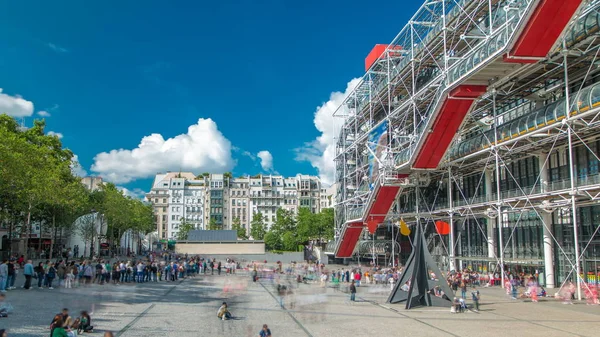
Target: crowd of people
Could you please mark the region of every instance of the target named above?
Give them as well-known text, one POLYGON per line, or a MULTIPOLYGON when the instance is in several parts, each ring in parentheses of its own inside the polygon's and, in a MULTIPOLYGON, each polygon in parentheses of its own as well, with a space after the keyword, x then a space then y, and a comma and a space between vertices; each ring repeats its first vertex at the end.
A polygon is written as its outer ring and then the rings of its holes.
MULTIPOLYGON (((279 260, 274 266, 263 262, 252 261, 244 265, 231 259, 224 261, 196 256, 181 255, 165 252, 161 254, 150 253, 140 258, 117 259, 112 260, 101 258, 76 260, 60 259, 54 262, 47 260, 34 265, 31 260, 6 259, 0 265, 0 317, 5 317, 12 311, 12 307, 6 300, 5 291, 16 289, 15 283, 16 276, 21 268, 25 278, 24 289, 33 289, 36 282, 38 289, 54 289, 54 287, 74 288, 93 284, 106 285, 139 284, 149 282, 171 282, 200 275, 226 275, 235 274, 241 270, 248 272, 252 281, 256 282, 261 279, 274 281, 283 308, 283 297, 291 292, 291 287, 280 280, 281 275, 288 275, 287 280, 294 280, 298 283, 315 283, 325 287, 330 286, 337 290, 343 285, 343 290, 348 293, 350 302, 356 301, 357 288, 364 284, 379 287, 394 287, 403 273, 403 267, 366 266, 362 265, 345 267, 329 271, 323 263, 291 263, 285 267, 279 260)), ((508 296, 513 299, 522 298, 531 298, 532 302, 537 302, 539 296, 546 296, 545 291, 537 282, 535 275, 505 274, 505 284, 501 284, 502 279, 498 273, 481 273, 467 269, 447 273, 440 282, 446 282, 457 296, 450 298, 452 312, 464 312, 468 307, 466 302, 469 298, 472 303, 472 310, 479 311, 480 292, 476 287, 504 287, 508 296)), ((67 308, 55 316, 51 324, 51 336, 66 336, 73 337, 85 332, 93 332, 93 327, 90 315, 83 310, 75 320, 70 317, 67 308)), ((569 281, 555 295, 566 303, 571 303, 576 287, 569 281)), ((589 286, 584 284, 588 304, 598 304, 598 288, 594 285, 589 286)), ((223 320, 235 319, 225 301, 217 310, 217 318, 223 320)), ((438 285, 429 291, 435 296, 448 298, 438 285)), ((270 329, 265 325, 259 336, 270 336, 270 329)), ((435 273, 430 272, 430 280, 439 281, 435 273)), ((402 290, 409 291, 410 281, 402 286, 402 290)))

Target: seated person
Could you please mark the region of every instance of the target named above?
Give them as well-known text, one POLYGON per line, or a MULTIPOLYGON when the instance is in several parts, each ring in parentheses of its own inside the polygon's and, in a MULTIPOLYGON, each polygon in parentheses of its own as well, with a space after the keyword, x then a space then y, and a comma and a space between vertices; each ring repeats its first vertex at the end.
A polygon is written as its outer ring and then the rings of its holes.
POLYGON ((454 297, 452 303, 453 301, 453 304, 451 308, 451 312, 457 313, 461 312, 461 306, 460 302, 457 297, 454 297))
POLYGON ((13 312, 13 308, 11 304, 6 301, 6 295, 2 293, 0 293, 0 317, 8 317, 8 314, 13 312))
POLYGON ((259 337, 272 337, 271 332, 267 325, 268 324, 264 324, 262 329, 259 333, 259 337))
POLYGON ((50 336, 53 337, 68 337, 67 333, 63 326, 64 324, 60 315, 57 315, 52 323, 51 328, 51 332, 50 336))
POLYGON ((61 314, 58 314, 61 316, 63 323, 63 327, 67 328, 71 327, 72 323, 72 319, 69 315, 69 313, 68 308, 63 308, 61 314))
POLYGON ((77 330, 78 333, 85 332, 93 332, 93 327, 91 324, 91 318, 87 312, 86 311, 82 311, 79 320, 77 330))
POLYGON ((217 317, 223 320, 231 319, 232 317, 231 313, 228 310, 228 308, 226 302, 223 302, 222 306, 219 309, 217 313, 217 317))

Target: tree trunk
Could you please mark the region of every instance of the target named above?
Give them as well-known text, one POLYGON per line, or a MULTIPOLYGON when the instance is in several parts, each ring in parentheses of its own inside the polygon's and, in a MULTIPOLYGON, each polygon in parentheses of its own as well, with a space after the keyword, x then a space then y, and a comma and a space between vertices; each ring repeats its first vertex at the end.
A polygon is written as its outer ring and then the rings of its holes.
MULTIPOLYGON (((40 252, 41 254, 42 250, 42 220, 40 220, 39 223, 39 230, 38 245, 38 249, 40 252)), ((47 255, 46 258, 48 258, 47 255)))
POLYGON ((9 220, 9 224, 8 239, 8 246, 9 244, 8 251, 10 257, 12 254, 12 234, 13 230, 14 216, 13 218, 9 220))
POLYGON ((50 239, 50 246, 49 259, 52 260, 55 243, 57 227, 56 229, 55 216, 53 213, 52 220, 52 226, 54 229, 54 235, 51 234, 50 239))
POLYGON ((27 226, 26 232, 25 245, 24 250, 25 248, 25 254, 26 260, 31 258, 29 255, 29 248, 28 250, 29 239, 31 235, 31 204, 30 202, 28 206, 27 221, 27 226))

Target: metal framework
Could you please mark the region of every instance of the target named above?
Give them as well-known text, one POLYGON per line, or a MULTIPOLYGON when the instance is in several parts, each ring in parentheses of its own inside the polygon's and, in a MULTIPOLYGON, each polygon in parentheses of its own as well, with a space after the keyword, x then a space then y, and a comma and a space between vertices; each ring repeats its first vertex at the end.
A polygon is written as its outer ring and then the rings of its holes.
POLYGON ((372 234, 380 223, 403 218, 409 225, 422 218, 447 221, 452 227, 448 238, 440 238, 452 268, 468 266, 474 255, 480 260, 494 263, 504 278, 505 268, 517 262, 514 243, 521 227, 535 224, 543 233, 543 257, 540 262, 549 288, 570 279, 577 280, 579 298, 583 283, 582 260, 591 246, 600 246, 599 224, 592 225, 593 233, 580 234, 578 210, 600 202, 599 150, 589 145, 600 139, 600 0, 427 0, 368 70, 362 80, 334 113, 342 127, 336 140, 336 257, 351 257, 357 242, 367 228, 372 234), (462 252, 465 225, 476 230, 486 241, 479 252, 462 252), (577 153, 587 153, 587 172, 578 163, 577 153), (558 160, 562 176, 554 177, 553 157, 558 160), (566 243, 566 234, 555 232, 570 227, 572 240, 566 243), (533 169, 521 169, 522 162, 533 163, 533 169))

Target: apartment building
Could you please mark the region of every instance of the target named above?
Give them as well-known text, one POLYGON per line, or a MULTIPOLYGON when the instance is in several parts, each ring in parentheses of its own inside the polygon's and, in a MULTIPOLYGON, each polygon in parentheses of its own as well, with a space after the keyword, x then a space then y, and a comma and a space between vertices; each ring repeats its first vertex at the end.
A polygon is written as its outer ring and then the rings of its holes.
POLYGON ((328 208, 332 208, 334 207, 335 199, 336 198, 335 193, 337 188, 337 184, 327 187, 322 187, 320 193, 320 210, 322 210, 328 208))
POLYGON ((252 219, 252 217, 250 210, 249 196, 248 191, 249 193, 250 177, 240 177, 231 180, 229 194, 230 198, 229 211, 229 218, 233 224, 234 219, 238 218, 242 227, 246 229, 249 234, 250 223, 252 219))
POLYGON ((280 175, 261 175, 233 178, 230 173, 220 174, 206 174, 198 176, 190 172, 157 173, 151 192, 145 196, 153 204, 158 230, 160 239, 174 239, 177 233, 182 219, 194 224, 197 229, 208 229, 211 222, 221 229, 231 229, 233 220, 239 218, 241 226, 249 232, 253 215, 261 212, 268 229, 275 223, 277 211, 280 208, 296 213, 299 207, 306 207, 316 214, 323 208, 330 207, 332 198, 321 196, 321 192, 330 194, 330 189, 322 189, 319 177, 300 174, 294 177, 284 177, 280 175))
POLYGON ((205 188, 205 184, 204 179, 196 179, 196 176, 190 172, 169 172, 156 174, 151 191, 145 197, 152 203, 156 219, 158 235, 160 239, 166 240, 175 238, 183 218, 187 223, 193 223, 195 228, 200 229, 205 229, 205 224, 203 216, 204 212, 205 188))
POLYGON ((207 226, 212 223, 216 224, 217 228, 222 229, 231 229, 231 220, 228 216, 228 201, 229 187, 231 180, 230 174, 211 174, 204 177, 206 189, 205 210, 205 215, 204 219, 207 226))
POLYGON ((310 209, 314 213, 318 213, 320 210, 320 197, 321 185, 320 181, 318 177, 306 175, 299 174, 296 176, 296 180, 298 195, 298 207, 306 207, 310 209))
POLYGON ((99 189, 104 183, 102 178, 100 177, 86 176, 88 177, 84 177, 81 179, 81 183, 90 191, 95 191, 99 189))

